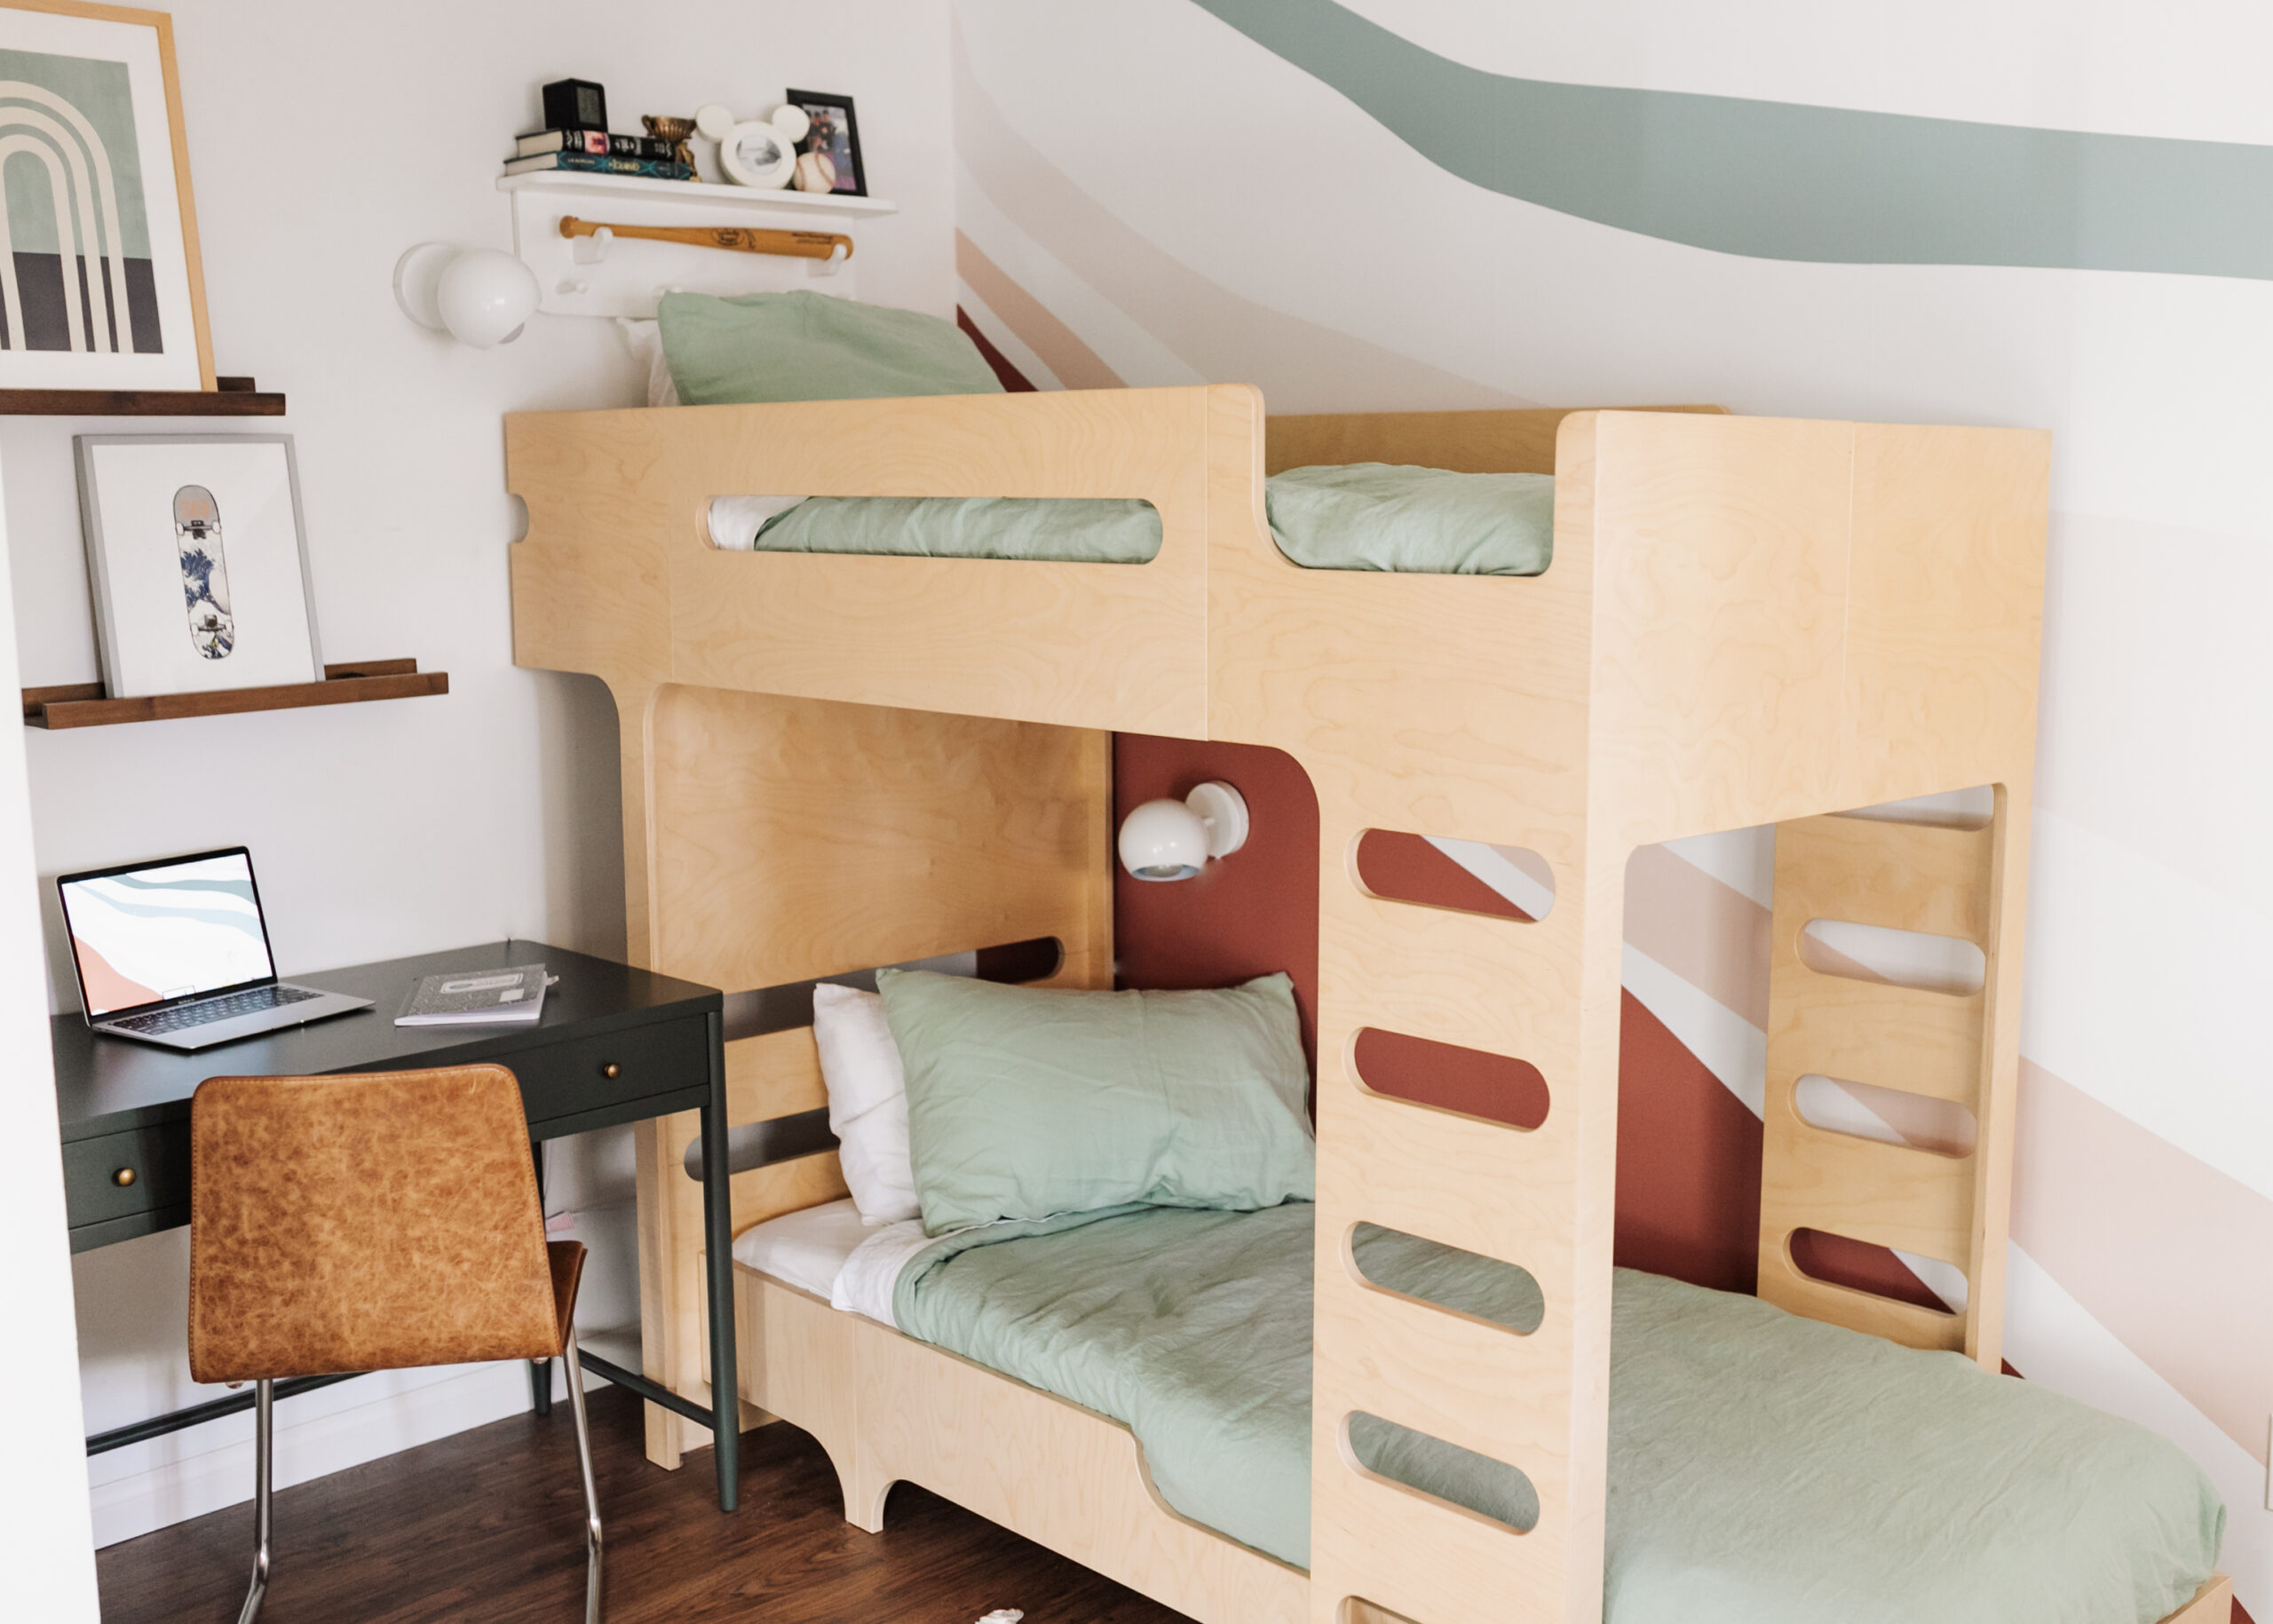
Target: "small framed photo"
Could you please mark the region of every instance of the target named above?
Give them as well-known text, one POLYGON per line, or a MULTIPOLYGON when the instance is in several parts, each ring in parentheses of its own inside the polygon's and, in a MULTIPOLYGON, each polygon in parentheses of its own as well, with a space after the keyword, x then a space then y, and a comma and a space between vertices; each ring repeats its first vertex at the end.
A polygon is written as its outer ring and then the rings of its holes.
POLYGON ((308 571, 293 444, 290 435, 81 435, 75 440, 83 528, 103 678, 109 697, 135 697, 319 681, 322 665, 308 571))
POLYGON ((0 254, 0 388, 192 391, 214 387, 202 281, 170 16, 72 0, 19 0, 0 5, 0 153, 9 157, 0 212, 7 251, 0 254))
POLYGON ((791 89, 785 91, 785 101, 802 109, 810 120, 807 134, 798 144, 799 160, 794 183, 798 190, 862 196, 867 195, 852 98, 846 96, 791 89))

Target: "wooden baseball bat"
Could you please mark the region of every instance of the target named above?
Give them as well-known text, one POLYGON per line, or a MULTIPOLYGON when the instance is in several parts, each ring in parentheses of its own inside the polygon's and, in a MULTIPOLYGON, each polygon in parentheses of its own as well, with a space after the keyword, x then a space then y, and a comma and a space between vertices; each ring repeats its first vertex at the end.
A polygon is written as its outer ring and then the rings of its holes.
POLYGON ((604 228, 616 237, 661 241, 751 253, 828 260, 840 247, 848 259, 855 250, 851 238, 842 234, 742 227, 665 227, 596 223, 565 215, 559 222, 559 234, 565 238, 592 236, 604 228))

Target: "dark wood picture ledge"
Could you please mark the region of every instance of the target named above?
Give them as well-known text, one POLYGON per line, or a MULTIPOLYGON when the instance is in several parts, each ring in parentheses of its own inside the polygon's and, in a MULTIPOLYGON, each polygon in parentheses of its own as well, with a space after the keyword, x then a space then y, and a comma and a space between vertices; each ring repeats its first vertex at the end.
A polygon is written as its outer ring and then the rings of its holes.
POLYGON ((25 724, 51 730, 444 694, 449 691, 447 672, 420 672, 414 659, 327 664, 324 681, 309 683, 142 697, 108 698, 99 682, 22 689, 25 724))
POLYGON ((0 415, 67 416, 275 416, 286 414, 285 395, 258 391, 252 377, 218 377, 212 391, 147 391, 76 389, 0 389, 0 415))

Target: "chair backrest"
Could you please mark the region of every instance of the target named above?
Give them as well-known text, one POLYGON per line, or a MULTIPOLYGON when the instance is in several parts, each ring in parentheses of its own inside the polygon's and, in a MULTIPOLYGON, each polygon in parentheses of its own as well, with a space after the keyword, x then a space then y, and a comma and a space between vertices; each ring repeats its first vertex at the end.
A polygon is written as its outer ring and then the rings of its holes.
POLYGON ((222 1077, 204 1081, 194 1098, 189 1356, 194 1378, 210 1382, 558 1355, 561 1341, 540 1201, 517 1081, 504 1067, 485 1065, 423 1071, 305 1078, 222 1077))

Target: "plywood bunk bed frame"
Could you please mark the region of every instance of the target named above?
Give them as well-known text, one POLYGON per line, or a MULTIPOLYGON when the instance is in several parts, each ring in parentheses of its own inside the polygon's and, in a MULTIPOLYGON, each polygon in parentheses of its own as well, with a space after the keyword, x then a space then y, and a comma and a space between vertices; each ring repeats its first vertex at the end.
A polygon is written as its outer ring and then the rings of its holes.
MULTIPOLYGON (((1271 418, 1251 387, 1224 386, 516 416, 507 419, 508 477, 530 520, 511 558, 517 662, 603 678, 619 713, 629 937, 635 961, 726 989, 756 989, 1038 937, 1063 945, 1056 985, 1112 985, 1110 733, 1121 731, 1274 746, 1307 772, 1320 807, 1312 1564, 1309 1575, 1176 1516, 1150 1486, 1133 1437, 1120 1424, 746 1269, 739 1274, 742 1399, 813 1432, 836 1463, 852 1522, 876 1530, 892 1482, 915 1481, 1209 1624, 1599 1619, 1602 1603, 1621 949, 1627 861, 1636 847, 1712 830, 1778 824, 1759 1295, 1793 1311, 1999 1367, 2049 445, 2034 432, 1747 418, 1706 410, 1539 410, 1271 418), (1518 580, 1303 570, 1275 549, 1263 515, 1265 470, 1361 460, 1555 475, 1555 550, 1545 574, 1518 580), (720 551, 703 536, 706 503, 736 495, 1143 497, 1160 511, 1163 544, 1144 566, 720 551), (1369 828, 1532 848, 1553 867, 1556 905, 1536 923, 1453 913, 1368 894, 1353 854, 1369 828), (1548 1082, 1549 1113, 1529 1132, 1377 1094, 1356 1073, 1355 1037, 1369 1026, 1530 1061, 1548 1082), (1546 1320, 1525 1336, 1367 1285, 1347 1246, 1363 1221, 1522 1265, 1545 1293, 1546 1320), (1363 1471, 1342 1438, 1350 1413, 1367 1412, 1520 1467, 1538 1491, 1539 1523, 1523 1535, 1363 1471), (1967 938, 1985 955, 1985 986, 1966 997, 1822 974, 1799 957, 1801 928, 1817 917, 1967 938), (1976 1148, 1953 1157, 1825 1131, 1800 1116, 1793 1090, 1809 1073, 1932 1096, 1974 1113, 1976 1148), (1970 1287, 1962 1313, 1935 1313, 1810 1277, 1792 1259, 1801 1228, 1899 1248, 1960 1268, 1970 1287), (1991 819, 1971 829, 1830 814, 1992 784, 1991 819)), ((684 1171, 697 1116, 639 1129, 644 1362, 650 1376, 706 1406, 699 1191, 684 1171)), ((791 1025, 728 1044, 733 1121, 806 1119, 826 1104, 810 1030, 791 1025)), ((734 1231, 845 1193, 827 1151, 736 1174, 734 1231)), ((650 1456, 676 1466, 685 1422, 649 1406, 650 1456)), ((2223 1624, 2229 1588, 2217 1580, 2175 1618, 2223 1624)))

